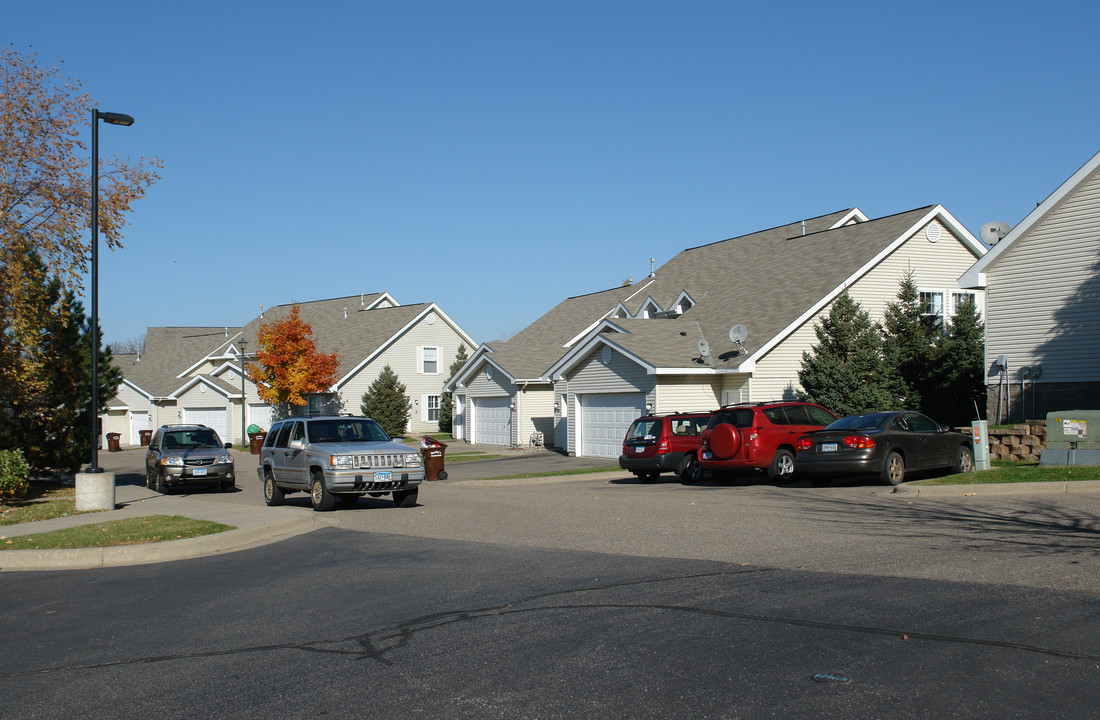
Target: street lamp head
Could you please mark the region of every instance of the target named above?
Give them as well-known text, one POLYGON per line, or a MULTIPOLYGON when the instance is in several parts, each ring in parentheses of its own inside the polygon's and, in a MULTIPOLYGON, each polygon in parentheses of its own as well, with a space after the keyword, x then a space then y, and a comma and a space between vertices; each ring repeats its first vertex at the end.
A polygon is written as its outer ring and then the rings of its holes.
POLYGON ((128 126, 132 125, 134 122, 134 118, 126 114, 107 112, 103 112, 96 110, 95 113, 97 118, 102 120, 109 124, 128 126))

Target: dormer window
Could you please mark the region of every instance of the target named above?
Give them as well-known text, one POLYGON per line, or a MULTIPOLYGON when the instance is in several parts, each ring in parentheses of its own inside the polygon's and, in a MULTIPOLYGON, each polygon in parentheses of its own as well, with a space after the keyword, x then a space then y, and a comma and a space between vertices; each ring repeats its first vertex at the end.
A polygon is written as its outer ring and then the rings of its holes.
POLYGON ((655 301, 649 298, 643 305, 639 312, 638 317, 646 319, 650 319, 656 316, 662 310, 655 301))

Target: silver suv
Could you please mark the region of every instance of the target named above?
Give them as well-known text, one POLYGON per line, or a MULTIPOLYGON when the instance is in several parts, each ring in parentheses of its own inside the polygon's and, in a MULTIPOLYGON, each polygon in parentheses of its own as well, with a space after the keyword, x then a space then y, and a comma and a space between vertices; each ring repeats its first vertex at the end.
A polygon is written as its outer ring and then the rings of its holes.
POLYGON ((201 425, 162 425, 151 438, 146 457, 146 486, 166 495, 172 487, 187 484, 201 484, 227 491, 235 489, 234 460, 228 450, 232 443, 223 444, 214 429, 201 425))
POLYGON ((391 493, 397 507, 412 507, 416 505, 419 487, 425 475, 420 456, 416 451, 390 438, 375 421, 366 417, 291 417, 272 424, 261 450, 258 472, 263 484, 266 505, 281 505, 287 492, 308 491, 315 511, 333 510, 336 498, 352 505, 364 492, 376 497, 391 493))

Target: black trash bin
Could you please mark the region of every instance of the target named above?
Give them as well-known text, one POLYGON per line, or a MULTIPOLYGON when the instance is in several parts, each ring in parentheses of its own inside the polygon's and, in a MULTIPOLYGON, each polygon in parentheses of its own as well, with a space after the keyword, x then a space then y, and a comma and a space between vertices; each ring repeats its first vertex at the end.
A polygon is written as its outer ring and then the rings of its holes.
POLYGON ((444 468, 444 457, 446 445, 429 436, 423 436, 421 444, 421 451, 424 460, 425 474, 425 479, 429 481, 446 480, 448 476, 444 468))
POLYGON ((120 433, 114 432, 116 433, 107 433, 106 436, 109 452, 120 452, 120 433))

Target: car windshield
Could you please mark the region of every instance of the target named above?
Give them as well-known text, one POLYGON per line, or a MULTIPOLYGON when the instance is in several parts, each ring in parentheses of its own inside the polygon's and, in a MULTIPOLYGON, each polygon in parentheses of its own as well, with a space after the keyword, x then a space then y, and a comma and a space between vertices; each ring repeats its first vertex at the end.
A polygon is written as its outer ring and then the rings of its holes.
POLYGON ((197 429, 195 430, 187 430, 173 431, 166 434, 164 442, 165 449, 172 450, 187 450, 203 448, 223 448, 222 444, 216 433, 210 429, 197 429))
POLYGON ((878 429, 891 414, 885 413, 872 413, 872 414, 849 416, 838 420, 826 426, 825 430, 869 430, 878 429))
POLYGON ((628 440, 654 439, 658 431, 659 419, 640 419, 633 422, 627 433, 626 438, 628 440))
POLYGON ((317 443, 385 441, 391 439, 375 421, 369 419, 353 418, 345 419, 319 420, 309 422, 308 427, 310 441, 317 443))

